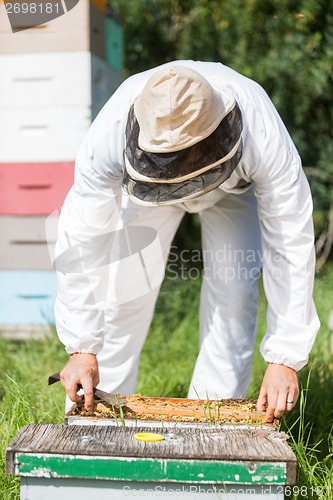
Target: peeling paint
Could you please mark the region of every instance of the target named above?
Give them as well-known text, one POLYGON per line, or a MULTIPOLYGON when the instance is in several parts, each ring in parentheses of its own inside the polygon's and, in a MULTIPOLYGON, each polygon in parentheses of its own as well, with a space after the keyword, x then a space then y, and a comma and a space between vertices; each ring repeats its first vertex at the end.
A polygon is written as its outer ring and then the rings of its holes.
POLYGON ((35 467, 33 471, 34 476, 37 477, 44 477, 49 478, 53 477, 53 475, 49 468, 44 467, 40 467, 40 468, 35 467))
POLYGON ((247 468, 247 469, 250 474, 254 474, 255 473, 257 469, 257 465, 254 463, 252 463, 248 465, 247 468))
POLYGON ((282 485, 286 483, 286 464, 282 462, 274 463, 260 463, 250 464, 245 462, 171 459, 160 459, 128 457, 114 457, 47 454, 22 454, 17 455, 18 461, 17 475, 29 477, 62 478, 66 477, 79 478, 87 478, 130 481, 181 482, 191 483, 260 484, 278 484, 282 485))

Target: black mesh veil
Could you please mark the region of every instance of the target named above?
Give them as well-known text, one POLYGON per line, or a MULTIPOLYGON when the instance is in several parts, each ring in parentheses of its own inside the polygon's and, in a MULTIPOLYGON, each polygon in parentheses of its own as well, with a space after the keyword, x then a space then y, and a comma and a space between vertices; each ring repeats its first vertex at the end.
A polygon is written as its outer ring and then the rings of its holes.
POLYGON ((236 102, 234 108, 228 113, 210 136, 188 148, 173 153, 153 153, 142 150, 138 143, 140 128, 132 106, 130 110, 126 130, 125 168, 123 180, 123 189, 139 203, 150 205, 170 204, 198 197, 214 189, 228 179, 239 162, 242 155, 242 142, 241 138, 242 126, 242 118, 239 106, 236 102))
POLYGON ((128 194, 144 204, 157 205, 164 204, 170 204, 196 198, 215 189, 227 179, 228 179, 240 160, 242 155, 242 141, 236 153, 236 154, 228 161, 202 174, 188 180, 178 183, 159 183, 138 181, 132 178, 125 169, 123 181, 123 187, 128 194))

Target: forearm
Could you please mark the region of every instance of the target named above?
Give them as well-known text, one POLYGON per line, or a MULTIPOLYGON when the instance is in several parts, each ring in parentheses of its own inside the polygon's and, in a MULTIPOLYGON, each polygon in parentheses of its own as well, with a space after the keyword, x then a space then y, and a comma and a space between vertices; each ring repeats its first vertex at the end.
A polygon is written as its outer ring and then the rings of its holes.
POLYGON ((267 332, 261 344, 261 351, 266 361, 285 365, 297 370, 301 369, 306 363, 319 327, 319 322, 312 298, 315 266, 314 243, 311 194, 302 170, 299 178, 295 180, 296 187, 285 193, 287 203, 283 206, 283 194, 280 193, 280 202, 283 207, 275 216, 262 219, 262 235, 264 260, 263 279, 266 297, 268 302, 267 323, 267 332))
MULTIPOLYGON (((72 278, 58 274, 58 293, 55 305, 55 322, 59 340, 63 343, 68 354, 77 352, 98 354, 103 346, 103 338, 104 316, 103 312, 95 301, 93 294, 87 290, 86 294, 83 288, 84 299, 78 292, 82 289, 82 280, 86 280, 84 276, 72 278), (70 293, 72 288, 75 293, 70 293)), ((89 288, 89 282, 87 278, 84 287, 89 288)))

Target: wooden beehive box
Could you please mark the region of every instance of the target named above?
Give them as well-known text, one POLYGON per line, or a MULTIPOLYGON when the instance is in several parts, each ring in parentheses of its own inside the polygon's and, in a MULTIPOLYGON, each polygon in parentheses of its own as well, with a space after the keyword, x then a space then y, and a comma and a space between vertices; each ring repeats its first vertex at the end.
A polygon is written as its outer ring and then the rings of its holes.
MULTIPOLYGON (((103 59, 105 55, 104 36, 105 38, 105 8, 99 1, 80 0, 74 8, 57 17, 53 16, 45 23, 37 26, 33 26, 33 19, 29 16, 21 16, 21 21, 26 21, 25 27, 30 28, 17 32, 13 35, 9 20, 3 0, 0 0, 0 29, 1 33, 0 54, 35 53, 45 52, 86 51, 91 51, 103 59)), ((56 7, 53 3, 50 8, 56 13, 56 7)), ((19 28, 15 24, 14 28, 19 28)))
POLYGON ((118 499, 137 494, 153 496, 165 491, 174 498, 181 496, 194 497, 199 493, 205 498, 216 499, 216 494, 232 491, 232 495, 226 494, 222 498, 233 499, 244 498, 245 488, 256 500, 267 498, 267 491, 273 500, 282 500, 284 496, 284 486, 295 482, 296 458, 286 442, 286 436, 274 429, 250 428, 205 428, 163 427, 151 428, 150 432, 158 432, 164 439, 158 442, 143 442, 136 439, 135 434, 148 431, 145 427, 61 425, 29 425, 24 428, 8 446, 6 462, 7 474, 21 476, 21 497, 28 500, 70 498, 74 500, 89 500, 94 496, 101 500, 118 499))

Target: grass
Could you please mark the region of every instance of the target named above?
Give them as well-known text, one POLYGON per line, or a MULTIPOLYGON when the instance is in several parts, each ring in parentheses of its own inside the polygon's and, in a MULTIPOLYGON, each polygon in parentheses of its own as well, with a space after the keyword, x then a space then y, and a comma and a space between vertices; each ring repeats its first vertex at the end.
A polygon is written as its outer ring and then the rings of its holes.
MULTIPOLYGON (((333 361, 330 347, 330 332, 327 325, 327 320, 333 304, 333 265, 329 264, 322 275, 315 280, 315 299, 322 326, 312 351, 309 363, 299 374, 302 391, 297 407, 281 422, 281 429, 290 435, 289 442, 297 455, 298 465, 297 485, 286 490, 289 499, 308 498, 331 500, 333 496, 333 361)), ((17 500, 19 496, 19 479, 5 475, 5 450, 8 443, 24 425, 34 423, 62 423, 64 412, 64 394, 60 384, 48 388, 47 379, 50 374, 59 370, 66 362, 67 356, 54 333, 52 338, 36 341, 16 342, 0 339, 0 438, 1 454, 0 477, 0 500, 17 500)), ((200 282, 196 280, 175 281, 166 279, 161 291, 153 324, 142 353, 137 391, 145 395, 185 397, 198 350, 198 318, 200 282)), ((253 372, 249 393, 249 397, 257 397, 265 367, 265 363, 256 349, 253 372)), ((258 317, 258 345, 265 331, 265 300, 261 289, 258 317)))

